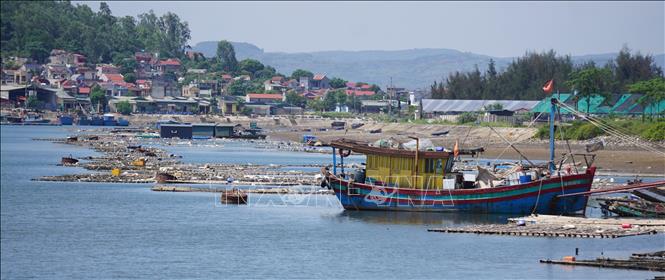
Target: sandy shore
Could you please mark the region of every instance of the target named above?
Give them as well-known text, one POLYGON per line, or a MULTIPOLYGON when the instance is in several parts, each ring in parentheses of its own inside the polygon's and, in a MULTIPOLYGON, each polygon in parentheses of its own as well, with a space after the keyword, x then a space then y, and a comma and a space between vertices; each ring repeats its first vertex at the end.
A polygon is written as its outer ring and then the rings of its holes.
MULTIPOLYGON (((512 143, 530 159, 539 160, 547 160, 549 151, 547 141, 532 139, 538 129, 530 128, 496 127, 496 128, 424 124, 396 123, 384 123, 365 118, 347 119, 332 119, 313 116, 276 116, 251 118, 243 116, 232 116, 228 117, 217 116, 134 115, 129 117, 132 126, 154 127, 156 120, 171 119, 182 122, 200 122, 233 123, 249 126, 250 122, 255 122, 260 127, 264 128, 270 140, 301 142, 303 135, 315 135, 325 143, 338 138, 344 138, 368 141, 391 138, 401 142, 409 141, 408 135, 429 139, 436 145, 452 148, 457 140, 462 147, 484 147, 486 151, 481 157, 488 158, 518 159, 519 155, 512 148, 507 148, 507 141, 512 143), (349 127, 353 124, 364 124, 357 129, 331 130, 331 121, 345 121, 349 127), (447 135, 440 137, 432 137, 432 132, 448 131, 447 135), (379 129, 382 133, 370 133, 379 129)), ((665 177, 665 156, 645 150, 630 143, 609 141, 604 150, 593 152, 597 155, 595 163, 600 173, 607 172, 615 173, 659 175, 665 177)), ((571 141, 570 146, 573 153, 585 153, 585 145, 592 141, 571 141)), ((564 141, 557 144, 557 157, 569 150, 564 141)), ((657 149, 665 152, 665 143, 649 143, 657 149)))

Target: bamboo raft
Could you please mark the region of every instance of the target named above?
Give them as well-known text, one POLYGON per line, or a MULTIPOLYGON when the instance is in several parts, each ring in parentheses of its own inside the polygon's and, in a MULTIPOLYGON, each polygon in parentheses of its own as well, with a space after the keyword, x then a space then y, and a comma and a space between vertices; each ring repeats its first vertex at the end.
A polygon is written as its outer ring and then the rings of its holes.
POLYGON ((556 237, 579 238, 615 238, 632 236, 657 234, 659 231, 652 229, 641 229, 633 231, 624 231, 619 229, 615 230, 604 230, 601 232, 596 231, 596 229, 562 229, 561 227, 543 226, 534 226, 532 225, 519 227, 514 225, 477 225, 475 226, 456 228, 443 228, 427 229, 431 232, 456 233, 469 233, 495 235, 526 236, 537 237, 556 237))
POLYGON ((657 234, 661 232, 665 232, 665 221, 661 220, 623 219, 597 219, 543 215, 509 219, 509 224, 472 225, 474 226, 438 228, 428 229, 431 232, 456 233, 465 233, 495 235, 542 237, 587 238, 615 238, 632 236, 657 234))
POLYGON ((659 252, 640 254, 633 254, 629 259, 625 260, 606 258, 598 258, 594 260, 540 260, 540 263, 564 265, 590 266, 595 267, 641 270, 660 271, 665 271, 665 251, 659 251, 659 252))
MULTIPOLYGON (((262 188, 258 189, 247 189, 242 191, 247 193, 262 194, 313 194, 332 195, 334 192, 327 190, 323 191, 321 190, 313 191, 301 190, 286 188, 262 188)), ((159 192, 208 192, 219 193, 229 190, 226 188, 203 188, 184 186, 158 185, 151 188, 152 191, 159 192)))

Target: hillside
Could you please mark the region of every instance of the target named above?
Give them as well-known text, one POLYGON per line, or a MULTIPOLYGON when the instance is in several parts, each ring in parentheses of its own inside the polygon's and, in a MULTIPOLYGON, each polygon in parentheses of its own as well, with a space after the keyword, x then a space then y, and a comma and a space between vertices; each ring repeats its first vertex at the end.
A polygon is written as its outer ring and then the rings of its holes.
MULTIPOLYGON (((481 70, 485 69, 490 58, 495 60, 498 69, 502 69, 511 62, 513 58, 501 58, 450 49, 417 49, 390 51, 373 50, 365 51, 327 51, 300 53, 266 52, 253 44, 233 42, 238 60, 252 58, 274 67, 281 73, 289 74, 294 70, 300 68, 354 81, 364 81, 382 86, 389 85, 391 76, 395 85, 412 89, 429 87, 434 80, 440 80, 451 72, 472 70, 476 64, 481 70)), ((615 58, 616 53, 609 53, 578 56, 573 57, 574 63, 581 63, 592 59, 598 65, 602 65, 615 58)), ((213 57, 216 51, 217 41, 205 41, 195 45, 193 49, 202 53, 207 57, 213 57)), ((665 66, 665 53, 655 56, 658 66, 665 66)))

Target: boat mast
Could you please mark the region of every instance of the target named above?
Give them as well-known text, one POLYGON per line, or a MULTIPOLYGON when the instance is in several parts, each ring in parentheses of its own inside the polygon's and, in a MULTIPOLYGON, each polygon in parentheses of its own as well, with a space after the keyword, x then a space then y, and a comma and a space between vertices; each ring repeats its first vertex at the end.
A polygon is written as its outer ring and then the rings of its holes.
POLYGON ((554 163, 554 159, 555 147, 554 143, 555 131, 555 114, 557 99, 553 97, 552 99, 551 97, 550 116, 549 120, 550 122, 550 132, 549 130, 550 141, 549 146, 550 150, 549 167, 550 175, 553 176, 555 167, 554 163))

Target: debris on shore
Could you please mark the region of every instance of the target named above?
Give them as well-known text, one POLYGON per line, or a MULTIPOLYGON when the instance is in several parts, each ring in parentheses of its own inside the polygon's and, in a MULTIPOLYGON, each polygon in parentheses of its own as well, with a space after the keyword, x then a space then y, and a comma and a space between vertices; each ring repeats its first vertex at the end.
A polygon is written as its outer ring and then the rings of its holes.
MULTIPOLYGON (((291 167, 316 167, 316 171, 308 172, 297 170, 286 170, 284 165, 226 164, 222 163, 192 164, 181 163, 179 156, 167 153, 165 150, 154 147, 156 143, 125 133, 100 133, 93 135, 80 135, 58 139, 47 139, 51 141, 66 144, 87 147, 104 155, 79 158, 63 157, 61 163, 65 166, 76 166, 99 172, 95 173, 73 174, 41 177, 32 180, 43 181, 126 183, 154 183, 223 184, 246 185, 280 185, 284 186, 303 185, 319 185, 321 180, 318 170, 322 167, 318 165, 295 165, 291 167)), ((173 144, 180 140, 157 140, 157 144, 173 144)))
POLYGON ((542 215, 534 215, 526 217, 509 219, 509 224, 472 225, 472 226, 439 228, 427 229, 431 232, 456 233, 472 233, 477 234, 500 235, 541 237, 595 238, 615 238, 631 236, 655 234, 665 232, 665 220, 627 219, 603 219, 542 215))
MULTIPOLYGON (((245 189, 242 191, 247 193, 262 194, 313 194, 330 195, 335 194, 330 190, 326 189, 312 190, 303 190, 295 188, 279 187, 273 188, 263 188, 245 189)), ((185 186, 162 185, 158 185, 151 188, 152 191, 159 192, 206 192, 221 193, 225 191, 229 190, 229 188, 208 188, 185 186)))

